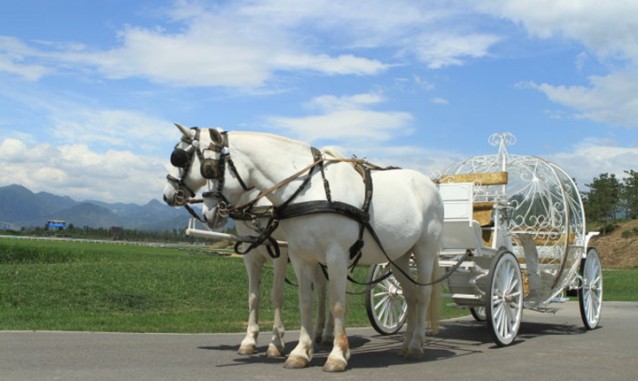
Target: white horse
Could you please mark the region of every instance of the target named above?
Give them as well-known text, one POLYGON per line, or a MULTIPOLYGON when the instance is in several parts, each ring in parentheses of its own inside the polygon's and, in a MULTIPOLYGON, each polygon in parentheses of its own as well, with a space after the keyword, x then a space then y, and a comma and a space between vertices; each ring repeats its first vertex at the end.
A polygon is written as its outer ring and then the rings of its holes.
MULTIPOLYGON (((273 283, 271 293, 271 300, 274 311, 274 318, 271 341, 268 346, 267 357, 282 357, 284 353, 284 338, 285 331, 283 323, 282 312, 284 293, 284 286, 288 261, 288 249, 284 246, 279 246, 280 256, 273 259, 271 252, 263 245, 259 245, 242 256, 248 274, 249 292, 248 298, 249 314, 246 335, 240 344, 238 354, 249 355, 255 354, 259 330, 260 283, 264 264, 271 260, 273 265, 273 283)), ((327 316, 326 307, 326 285, 325 276, 317 265, 314 276, 314 283, 318 302, 317 321, 315 333, 316 342, 327 343, 332 339, 333 320, 327 316)), ((240 236, 255 236, 259 234, 258 227, 254 222, 240 219, 235 219, 235 225, 237 232, 240 236)), ((202 209, 202 215, 206 217, 212 214, 211 210, 215 205, 211 205, 211 198, 204 198, 204 203, 202 209)), ((239 202, 247 202, 256 197, 259 191, 251 190, 244 194, 239 202)), ((266 199, 262 199, 255 204, 255 208, 267 208, 271 206, 270 202, 266 199)), ((275 232, 272 236, 275 240, 284 241, 285 237, 279 232, 275 232)), ((259 226, 264 226, 268 219, 262 217, 256 220, 259 226)), ((241 250, 246 250, 249 244, 243 242, 241 250)))
MULTIPOLYGON (((438 294, 429 283, 434 279, 438 263, 438 256, 443 225, 443 204, 437 189, 431 180, 419 172, 408 170, 373 171, 371 175, 374 188, 369 209, 369 223, 382 247, 373 238, 368 228, 364 234, 364 244, 359 263, 370 264, 391 261, 391 267, 402 286, 408 307, 405 339, 399 354, 407 358, 422 357, 426 327, 426 314, 434 326, 438 320, 439 304, 429 301, 438 294), (416 264, 418 286, 407 279, 411 252, 416 264)), ((361 176, 350 163, 331 161, 325 163, 322 176, 310 172, 311 164, 316 158, 307 144, 269 134, 240 132, 228 132, 226 148, 222 135, 216 130, 201 131, 197 150, 203 161, 217 162, 219 170, 211 177, 218 189, 217 196, 222 207, 214 211, 226 209, 227 204, 236 205, 249 188, 258 189, 276 208, 285 209, 282 205, 327 199, 328 192, 322 177, 329 183, 331 199, 359 208, 364 205, 366 189, 361 176), (232 167, 232 171, 223 171, 227 167, 232 167)), ((323 368, 327 371, 342 371, 346 369, 350 353, 344 322, 347 271, 351 259, 349 249, 358 238, 361 226, 360 222, 341 214, 327 212, 299 216, 281 220, 279 225, 288 241, 289 253, 299 284, 299 301, 302 320, 299 341, 285 362, 286 368, 299 368, 308 366, 313 354, 312 315, 312 275, 317 263, 326 264, 329 276, 330 309, 334 320, 334 338, 333 347, 323 368)), ((187 139, 196 138, 187 130, 181 130, 187 139)), ((188 175, 195 175, 196 170, 190 170, 188 175)))
MULTIPOLYGON (((263 267, 267 261, 272 260, 273 268, 273 284, 271 292, 271 301, 273 308, 273 321, 272 336, 266 353, 268 357, 284 357, 284 338, 285 331, 282 315, 284 286, 288 261, 288 251, 286 247, 280 247, 280 256, 273 259, 266 247, 261 244, 242 256, 247 271, 249 287, 248 296, 249 313, 246 334, 240 345, 238 353, 244 355, 251 355, 255 353, 260 330, 259 325, 260 287, 263 267)), ((188 198, 195 195, 208 181, 201 176, 200 171, 196 171, 182 183, 181 178, 186 168, 170 167, 169 180, 164 189, 164 199, 169 205, 176 206, 184 205, 188 198)), ((326 296, 325 276, 318 267, 315 272, 315 286, 318 296, 318 315, 316 333, 316 341, 324 344, 332 339, 333 321, 327 314, 325 304, 326 296)), ((253 221, 237 220, 235 224, 239 236, 248 236, 255 235, 257 227, 253 221)), ((200 164, 198 157, 191 151, 188 158, 188 165, 192 164, 196 167, 200 164)), ((184 152, 190 149, 190 142, 180 142, 175 149, 184 152)), ((254 190, 246 193, 240 201, 248 201, 260 192, 254 190)), ((267 199, 262 199, 254 207, 259 208, 266 208, 272 205, 267 199)), ((280 232, 276 232, 272 237, 278 240, 286 240, 280 232)), ((203 215, 209 215, 204 202, 203 207, 203 215)), ((265 223, 264 219, 258 219, 257 223, 265 223)))
MULTIPOLYGON (((249 314, 246 335, 240 344, 238 354, 253 355, 256 351, 257 339, 260 330, 259 322, 260 288, 263 266, 268 260, 272 260, 273 268, 273 281, 271 293, 271 300, 274 314, 272 337, 267 350, 267 357, 280 357, 284 355, 284 342, 283 338, 285 331, 282 318, 282 314, 284 285, 288 260, 288 252, 286 247, 280 247, 280 257, 272 258, 265 246, 257 246, 243 256, 244 263, 248 276, 248 298, 249 314)), ((235 225, 238 234, 244 236, 255 234, 256 227, 248 221, 236 220, 235 225)), ((257 207, 268 206, 269 202, 265 202, 257 207)), ((251 196, 247 193, 245 199, 251 196)))

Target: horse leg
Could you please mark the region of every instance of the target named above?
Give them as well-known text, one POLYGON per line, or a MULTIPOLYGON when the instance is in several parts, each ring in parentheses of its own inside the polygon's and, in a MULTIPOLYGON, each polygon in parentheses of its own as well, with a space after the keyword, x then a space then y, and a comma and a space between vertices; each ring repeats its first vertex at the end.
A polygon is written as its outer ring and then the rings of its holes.
MULTIPOLYGON (((421 286, 415 287, 416 298, 415 313, 415 325, 410 342, 408 344, 407 349, 404 355, 406 359, 418 359, 422 358, 424 352, 423 347, 425 340, 427 314, 431 295, 434 288, 431 284, 430 286, 421 286)), ((428 283, 432 281, 434 266, 438 266, 438 246, 436 241, 432 240, 428 240, 422 244, 414 247, 414 255, 418 273, 418 283, 428 283)))
POLYGON ((404 276, 402 272, 412 275, 410 270, 409 263, 410 255, 408 254, 396 259, 395 258, 394 263, 397 267, 393 266, 392 267, 392 272, 399 283, 400 283, 403 295, 407 305, 406 316, 406 326, 403 343, 399 352, 399 356, 405 357, 408 352, 409 344, 412 340, 416 324, 417 315, 416 314, 416 285, 404 276), (399 267, 402 271, 397 270, 399 267))
POLYGON ((284 356, 284 342, 283 338, 285 331, 282 318, 282 313, 284 285, 288 261, 287 249, 283 249, 279 258, 273 259, 273 273, 274 271, 273 285, 271 293, 271 299, 274 310, 274 321, 271 341, 268 347, 267 354, 268 357, 280 357, 284 356))
POLYGON ((327 372, 341 372, 346 370, 348 361, 350 357, 349 343, 345 330, 346 294, 347 268, 348 254, 340 248, 333 248, 332 253, 327 256, 328 271, 330 279, 328 283, 330 295, 330 308, 334 321, 334 333, 333 348, 323 368, 327 372))
POLYGON ((298 282, 299 304, 301 319, 301 323, 299 341, 284 363, 284 367, 290 369, 295 369, 307 367, 312 359, 314 349, 312 319, 313 297, 312 287, 314 267, 316 264, 306 262, 301 259, 296 260, 293 258, 292 262, 298 282))
POLYGON ((239 348, 238 353, 242 355, 251 355, 255 353, 256 349, 257 338, 259 333, 259 326, 258 321, 260 297, 261 270, 265 260, 258 252, 254 251, 244 256, 244 263, 248 274, 249 292, 248 300, 249 310, 249 315, 246 336, 242 341, 239 348))
POLYGON ((327 303, 327 279, 320 265, 316 266, 314 288, 317 295, 318 310, 317 313, 317 322, 315 326, 315 342, 322 345, 326 345, 332 342, 334 338, 334 320, 330 311, 326 309, 327 303))

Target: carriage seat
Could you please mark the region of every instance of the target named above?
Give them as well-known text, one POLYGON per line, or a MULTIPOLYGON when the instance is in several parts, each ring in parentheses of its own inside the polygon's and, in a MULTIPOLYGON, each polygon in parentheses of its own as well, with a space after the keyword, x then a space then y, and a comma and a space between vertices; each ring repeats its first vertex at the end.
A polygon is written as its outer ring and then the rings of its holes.
POLYGON ((481 239, 482 234, 480 224, 473 217, 473 183, 447 183, 445 184, 440 184, 439 189, 444 205, 444 223, 442 241, 443 248, 455 250, 478 249, 483 246, 481 239))
POLYGON ((496 202, 495 198, 485 194, 480 201, 476 200, 475 187, 505 185, 508 181, 508 172, 492 172, 490 173, 477 173, 444 175, 438 180, 440 192, 444 202, 445 210, 445 228, 450 234, 444 232, 444 247, 457 244, 459 240, 450 236, 458 233, 459 228, 467 230, 467 227, 462 227, 457 223, 464 220, 466 224, 474 225, 473 229, 481 238, 483 246, 490 246, 494 230, 493 211, 496 202))

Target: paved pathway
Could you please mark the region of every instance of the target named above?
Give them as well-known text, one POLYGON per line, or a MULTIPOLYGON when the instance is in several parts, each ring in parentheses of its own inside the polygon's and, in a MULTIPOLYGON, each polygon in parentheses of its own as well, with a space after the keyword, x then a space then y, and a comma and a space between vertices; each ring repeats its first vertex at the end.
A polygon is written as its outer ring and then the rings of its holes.
MULTIPOLYGON (((584 332, 576 302, 570 302, 557 306, 561 309, 555 314, 539 314, 526 309, 518 340, 507 348, 495 348, 486 327, 468 317, 444 322, 440 334, 428 340, 424 360, 407 363, 396 356, 401 335, 379 336, 370 328, 348 329, 352 351, 350 370, 340 375, 322 373, 321 367, 327 355, 326 349, 320 349, 307 370, 283 370, 281 359, 268 359, 260 355, 246 357, 235 354, 242 334, 200 334, 196 335, 46 332, 0 332, 0 381, 35 380, 80 380, 84 381, 105 380, 275 380, 315 381, 326 379, 353 379, 369 381, 412 380, 487 380, 491 381, 504 380, 635 380, 638 372, 638 303, 609 302, 604 304, 600 329, 584 332)), ((289 332, 287 350, 291 349, 299 332, 289 332)), ((261 338, 264 345, 268 336, 264 331, 261 338)), ((259 349, 265 352, 265 345, 259 349)))

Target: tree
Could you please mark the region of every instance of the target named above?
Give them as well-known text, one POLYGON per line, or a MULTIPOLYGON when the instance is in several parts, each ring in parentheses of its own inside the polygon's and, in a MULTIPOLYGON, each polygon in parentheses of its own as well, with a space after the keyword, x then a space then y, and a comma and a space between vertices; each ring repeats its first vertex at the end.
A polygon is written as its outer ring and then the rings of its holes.
POLYGON ((586 196, 584 201, 587 218, 596 221, 600 221, 610 219, 615 220, 616 214, 621 204, 620 200, 621 194, 621 184, 614 174, 602 173, 596 178, 594 178, 591 184, 585 184, 591 190, 584 195, 586 196))
POLYGON ((628 175, 623 179, 622 190, 622 195, 623 205, 627 211, 627 218, 634 219, 638 218, 638 172, 633 170, 623 171, 628 175))

